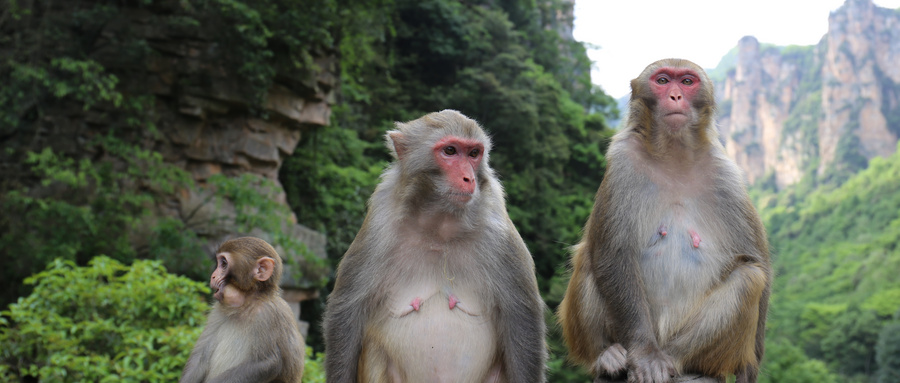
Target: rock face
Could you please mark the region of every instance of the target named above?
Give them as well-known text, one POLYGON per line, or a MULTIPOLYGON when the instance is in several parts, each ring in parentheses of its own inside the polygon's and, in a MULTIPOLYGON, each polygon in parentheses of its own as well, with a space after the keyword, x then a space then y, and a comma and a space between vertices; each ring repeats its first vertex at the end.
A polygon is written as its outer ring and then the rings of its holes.
MULTIPOLYGON (((187 170, 193 179, 193 187, 178 191, 154 208, 155 215, 138 224, 132 237, 133 248, 144 248, 154 221, 166 216, 181 219, 211 251, 228 237, 237 234, 256 235, 272 243, 286 261, 285 279, 286 298, 299 299, 311 296, 327 271, 323 266, 310 266, 308 254, 325 259, 325 236, 297 223, 287 204, 284 191, 278 181, 278 172, 283 160, 293 152, 302 134, 329 123, 337 70, 337 57, 324 48, 311 58, 314 69, 303 69, 292 63, 276 70, 274 84, 266 90, 263 86, 253 88, 237 67, 223 52, 232 50, 219 38, 222 31, 233 26, 219 26, 197 22, 184 26, 173 22, 187 17, 190 8, 178 2, 168 1, 146 5, 125 3, 116 9, 116 17, 91 33, 93 46, 86 48, 89 58, 120 79, 115 89, 123 94, 124 103, 141 101, 140 122, 129 123, 129 138, 161 154, 165 162, 187 170), (229 180, 243 180, 262 193, 260 197, 281 207, 280 222, 266 229, 252 224, 239 225, 237 216, 255 213, 216 193, 216 186, 209 179, 218 174, 229 180), (306 246, 278 246, 285 237, 306 246), (291 278, 299 274, 288 268, 303 270, 304 278, 291 278), (139 59, 129 58, 128 54, 141 55, 139 59), (140 43, 126 46, 125 41, 140 43)), ((115 162, 93 147, 83 145, 90 138, 123 131, 120 116, 126 107, 100 104, 87 108, 80 103, 59 101, 33 127, 0 136, 4 143, 38 151, 46 146, 69 157, 115 162)), ((82 9, 64 2, 74 8, 48 8, 47 20, 82 9)), ((154 189, 154 185, 139 179, 135 188, 154 189)))
MULTIPOLYGON (((213 175, 222 174, 231 178, 249 174, 274 187, 263 187, 264 195, 271 195, 289 211, 284 192, 278 181, 278 172, 283 160, 293 152, 303 133, 328 124, 334 97, 336 56, 326 54, 315 59, 318 72, 279 72, 273 85, 268 90, 262 113, 254 110, 255 95, 247 90, 246 82, 218 66, 220 44, 204 35, 211 32, 201 29, 192 34, 186 30, 160 27, 159 12, 137 9, 126 14, 121 23, 142 36, 158 54, 152 55, 147 65, 149 90, 156 98, 154 115, 158 117, 156 124, 161 134, 156 143, 156 150, 163 154, 165 161, 190 171, 198 189, 184 190, 173 198, 172 208, 160 214, 190 218, 189 225, 212 245, 241 231, 234 225, 235 207, 230 201, 212 198, 206 181, 213 175)), ((325 257, 325 237, 297 223, 293 214, 288 214, 281 228, 284 233, 303 242, 315 256, 325 257)), ((248 234, 259 236, 273 244, 283 257, 294 260, 302 269, 304 261, 300 254, 293 254, 273 242, 273 233, 253 228, 248 234)), ((307 276, 301 280, 285 278, 286 287, 308 287, 308 280, 318 276, 307 276)), ((111 39, 122 31, 117 24, 106 29, 111 39)))
POLYGON ((823 176, 830 169, 843 166, 852 156, 867 159, 893 154, 900 131, 900 45, 900 12, 876 7, 870 0, 850 0, 830 15, 828 32, 816 47, 762 47, 754 37, 744 37, 739 41, 737 65, 724 80, 716 84, 720 108, 719 124, 727 151, 745 171, 748 181, 755 182, 771 174, 778 187, 794 184, 808 171, 823 176))

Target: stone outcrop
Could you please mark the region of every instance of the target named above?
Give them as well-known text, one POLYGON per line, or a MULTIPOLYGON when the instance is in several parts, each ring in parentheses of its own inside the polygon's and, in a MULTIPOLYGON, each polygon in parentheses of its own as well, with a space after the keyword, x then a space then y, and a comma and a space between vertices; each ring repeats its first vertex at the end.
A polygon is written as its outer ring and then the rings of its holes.
MULTIPOLYGON (((122 92, 125 104, 142 98, 140 120, 122 133, 122 106, 98 103, 86 109, 81 103, 64 100, 47 107, 39 122, 19 131, 4 132, 0 137, 5 144, 39 151, 46 146, 68 157, 114 162, 119 169, 118 159, 84 143, 115 130, 160 153, 165 162, 187 170, 193 179, 193 187, 177 191, 155 207, 154 215, 139 223, 132 236, 134 248, 145 249, 154 223, 167 216, 179 219, 205 243, 199 244, 211 251, 229 236, 247 234, 259 236, 273 244, 285 260, 284 296, 299 310, 296 301, 312 297, 328 272, 322 262, 309 262, 309 256, 325 258, 325 236, 298 223, 287 204, 284 191, 278 180, 279 169, 286 157, 293 152, 302 135, 329 122, 336 83, 337 57, 325 47, 314 52, 312 69, 297 68, 293 63, 277 70, 275 81, 268 89, 250 84, 222 52, 232 50, 219 38, 224 27, 201 20, 184 27, 170 21, 196 16, 180 2, 165 1, 146 6, 123 2, 116 11, 116 17, 91 34, 90 58, 118 78, 117 91, 122 92), (251 179, 251 187, 257 188, 261 196, 281 207, 277 229, 240 226, 237 216, 255 213, 216 193, 216 185, 209 180, 217 174, 229 179, 251 179), (290 238, 304 246, 279 246, 279 239, 290 238)), ((76 5, 63 3, 58 8, 47 7, 46 21, 80 8, 76 5)), ((154 189, 154 185, 143 185, 139 181, 131 187, 154 189)), ((184 264, 197 264, 198 260, 185 260, 184 264)))
POLYGON ((850 0, 830 15, 828 32, 817 46, 797 48, 761 47, 756 39, 748 36, 739 40, 737 65, 717 87, 717 97, 721 106, 719 124, 727 151, 745 171, 748 181, 753 182, 772 174, 776 184, 781 187, 795 183, 812 167, 818 176, 844 161, 838 154, 844 152, 870 159, 876 156, 889 156, 895 151, 900 129, 900 81, 900 12, 876 7, 870 0, 850 0))

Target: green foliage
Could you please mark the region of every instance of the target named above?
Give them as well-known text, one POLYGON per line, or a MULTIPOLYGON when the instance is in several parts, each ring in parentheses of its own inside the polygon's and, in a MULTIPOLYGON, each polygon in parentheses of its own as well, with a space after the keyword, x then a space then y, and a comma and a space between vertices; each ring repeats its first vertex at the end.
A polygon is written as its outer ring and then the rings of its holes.
POLYGON ((876 349, 877 356, 876 357, 878 368, 877 378, 876 383, 888 383, 900 381, 900 321, 895 320, 882 328, 876 349))
POLYGON ((798 348, 782 340, 775 340, 767 343, 766 358, 759 379, 760 383, 779 383, 783 382, 800 383, 836 383, 842 381, 839 377, 828 370, 827 366, 821 361, 809 358, 798 348))
POLYGON ((312 347, 306 347, 306 357, 302 379, 302 383, 326 383, 326 378, 324 361, 325 355, 322 353, 314 353, 312 347))
MULTIPOLYGON (((128 144, 111 136, 101 137, 90 145, 105 149, 111 159, 94 162, 84 158, 77 160, 46 147, 39 152, 27 152, 25 162, 41 183, 32 188, 24 187, 0 195, 0 203, 5 213, 0 220, 0 226, 4 229, 0 237, 0 266, 5 294, 2 301, 10 301, 27 290, 20 285, 21 278, 43 268, 51 259, 62 258, 84 264, 94 254, 108 254, 115 259, 129 262, 141 254, 142 249, 133 248, 131 235, 144 221, 152 206, 162 193, 171 193, 179 186, 191 182, 184 170, 165 163, 159 153, 128 144), (152 184, 154 189, 134 187, 145 182, 152 184)), ((162 247, 168 241, 157 235, 148 238, 150 248, 162 247)))
MULTIPOLYGON (((774 195, 756 194, 774 253, 774 264, 777 276, 773 288, 774 293, 768 323, 770 341, 786 342, 804 353, 804 357, 824 363, 829 371, 844 380, 869 380, 881 366, 876 346, 890 325, 889 317, 900 309, 900 292, 896 285, 896 277, 900 272, 900 154, 886 159, 874 158, 868 168, 852 176, 839 186, 827 186, 814 189, 803 185, 792 186, 774 195)), ((785 373, 777 370, 789 367, 768 352, 766 368, 776 374, 785 373)), ((885 363, 893 363, 889 357, 885 363)))
POLYGON ((88 267, 77 267, 74 262, 58 259, 52 262, 46 270, 25 280, 25 284, 34 285, 32 294, 9 306, 0 319, 0 378, 7 381, 29 378, 57 382, 131 382, 176 381, 202 328, 208 303, 201 297, 210 293, 206 284, 168 274, 159 261, 137 261, 130 267, 103 255, 91 260, 88 267))
POLYGON ((339 259, 355 237, 361 225, 366 212, 366 202, 373 191, 386 162, 366 156, 364 152, 384 150, 380 142, 372 143, 360 140, 354 130, 326 127, 314 133, 299 144, 295 154, 286 160, 282 168, 282 174, 290 174, 284 185, 290 205, 295 207, 298 221, 314 224, 313 228, 327 235, 329 256, 333 259, 339 259))

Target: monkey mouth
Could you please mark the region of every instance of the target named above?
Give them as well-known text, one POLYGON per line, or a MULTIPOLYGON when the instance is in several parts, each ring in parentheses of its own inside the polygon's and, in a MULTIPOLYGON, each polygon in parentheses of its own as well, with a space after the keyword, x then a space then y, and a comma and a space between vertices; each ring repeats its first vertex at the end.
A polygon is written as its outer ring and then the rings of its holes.
POLYGON ((449 196, 451 200, 460 204, 465 204, 469 202, 473 197, 475 193, 468 193, 454 192, 449 195, 449 196))
POLYGON ((670 126, 676 129, 676 130, 681 127, 687 122, 689 118, 687 114, 680 112, 671 112, 667 114, 662 118, 671 125, 670 126))

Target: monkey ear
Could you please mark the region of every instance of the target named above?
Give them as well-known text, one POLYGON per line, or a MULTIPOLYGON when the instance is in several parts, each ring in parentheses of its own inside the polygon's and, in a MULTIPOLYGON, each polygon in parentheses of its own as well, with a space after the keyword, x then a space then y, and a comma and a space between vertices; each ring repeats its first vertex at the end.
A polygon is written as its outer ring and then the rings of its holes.
POLYGON ((397 159, 402 159, 406 152, 406 146, 404 140, 404 135, 400 131, 395 130, 391 131, 388 131, 387 134, 388 147, 393 151, 397 159))
POLYGON ((273 258, 267 257, 263 257, 257 260, 256 266, 253 271, 253 277, 257 280, 262 282, 268 280, 272 275, 274 271, 275 266, 275 262, 273 258))

